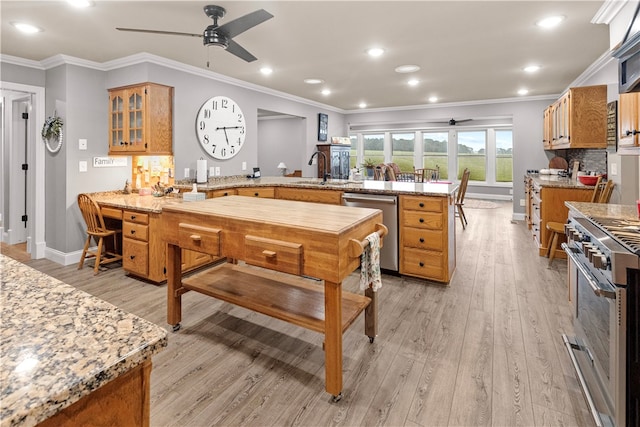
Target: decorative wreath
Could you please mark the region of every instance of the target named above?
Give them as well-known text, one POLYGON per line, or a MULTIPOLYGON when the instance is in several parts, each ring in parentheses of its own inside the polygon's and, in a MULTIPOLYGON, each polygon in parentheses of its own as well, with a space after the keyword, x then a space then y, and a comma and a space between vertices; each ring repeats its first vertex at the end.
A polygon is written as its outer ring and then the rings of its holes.
POLYGON ((45 143, 47 148, 51 153, 55 153, 60 150, 63 140, 63 119, 55 115, 46 119, 42 129, 41 135, 45 143), (51 139, 57 140, 57 144, 54 148, 50 144, 51 139))

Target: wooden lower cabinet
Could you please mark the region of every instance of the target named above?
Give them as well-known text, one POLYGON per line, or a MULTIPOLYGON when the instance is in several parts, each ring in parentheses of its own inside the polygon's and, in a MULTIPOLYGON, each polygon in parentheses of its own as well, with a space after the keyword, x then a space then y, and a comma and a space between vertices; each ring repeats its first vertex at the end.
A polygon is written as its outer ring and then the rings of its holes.
POLYGON ((342 191, 319 189, 291 188, 287 187, 278 187, 276 189, 275 198, 280 199, 309 202, 331 204, 338 205, 342 204, 342 191))
MULTIPOLYGON (((533 180, 528 197, 527 203, 531 205, 531 213, 530 218, 532 235, 538 246, 540 256, 545 256, 550 242, 550 232, 545 228, 548 222, 566 223, 568 218, 568 209, 565 205, 565 201, 590 202, 593 192, 593 188, 588 188, 543 186, 533 180)), ((566 259, 566 255, 563 249, 559 247, 556 251, 555 258, 559 258, 566 259)))
POLYGON ((455 257, 454 206, 452 197, 400 196, 400 216, 399 221, 400 273, 406 275, 442 282, 449 283, 455 268, 455 257))
MULTIPOLYGON (((157 283, 166 281, 166 245, 160 238, 160 218, 161 214, 131 210, 124 210, 122 215, 123 245, 123 269, 132 275, 157 283)), ((212 256, 184 249, 182 257, 182 271, 189 271, 214 261, 212 256)))

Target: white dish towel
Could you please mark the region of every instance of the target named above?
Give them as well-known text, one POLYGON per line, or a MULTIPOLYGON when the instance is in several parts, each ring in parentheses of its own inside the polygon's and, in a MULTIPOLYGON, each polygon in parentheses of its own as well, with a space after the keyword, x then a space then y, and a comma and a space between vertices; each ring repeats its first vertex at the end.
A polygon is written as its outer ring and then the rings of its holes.
POLYGON ((378 233, 374 232, 367 236, 366 239, 369 243, 364 249, 361 255, 361 265, 360 288, 362 290, 369 288, 370 284, 374 292, 378 290, 381 286, 380 257, 380 237, 378 233))

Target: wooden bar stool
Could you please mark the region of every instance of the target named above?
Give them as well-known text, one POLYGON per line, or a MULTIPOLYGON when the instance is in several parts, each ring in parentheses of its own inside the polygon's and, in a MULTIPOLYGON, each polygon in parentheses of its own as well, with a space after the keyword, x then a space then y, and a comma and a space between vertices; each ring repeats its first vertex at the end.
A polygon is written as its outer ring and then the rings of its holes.
POLYGON ((98 275, 99 266, 122 260, 122 255, 117 253, 117 234, 123 232, 119 229, 107 229, 105 222, 98 205, 88 194, 78 194, 78 205, 87 226, 87 238, 79 264, 78 269, 82 269, 85 259, 90 258, 95 258, 94 271, 94 275, 98 275), (114 242, 114 251, 112 252, 103 247, 105 237, 112 237, 114 242), (90 251, 89 248, 92 237, 97 240, 98 246, 96 251, 90 251))
POLYGON ((545 228, 551 232, 550 241, 547 250, 546 255, 549 259, 548 263, 549 267, 552 264, 558 244, 559 235, 564 235, 565 231, 564 228, 564 224, 556 222, 548 222, 545 228))

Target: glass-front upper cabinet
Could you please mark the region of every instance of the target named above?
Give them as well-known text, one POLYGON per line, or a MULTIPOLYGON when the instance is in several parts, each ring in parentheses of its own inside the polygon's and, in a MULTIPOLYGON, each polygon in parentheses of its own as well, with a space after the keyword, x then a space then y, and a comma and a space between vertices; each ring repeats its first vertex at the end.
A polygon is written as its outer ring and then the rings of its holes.
POLYGON ((152 83, 143 84, 109 89, 109 154, 145 154, 172 155, 172 129, 173 87, 152 83))

